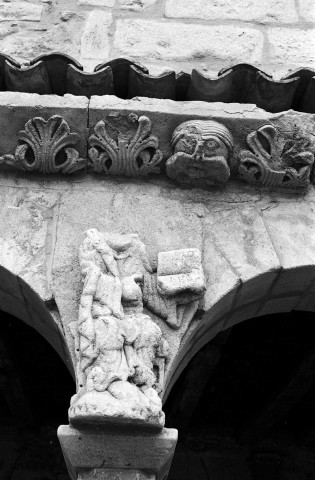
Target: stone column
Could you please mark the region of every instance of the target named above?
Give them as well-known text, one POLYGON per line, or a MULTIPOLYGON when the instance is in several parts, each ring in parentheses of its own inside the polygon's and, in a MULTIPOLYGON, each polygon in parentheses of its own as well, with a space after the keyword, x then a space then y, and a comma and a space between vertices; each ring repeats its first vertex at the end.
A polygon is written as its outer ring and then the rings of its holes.
POLYGON ((100 427, 77 428, 63 425, 58 428, 58 435, 70 476, 72 480, 166 480, 168 475, 177 440, 177 430, 164 428, 160 431, 136 428, 100 427))

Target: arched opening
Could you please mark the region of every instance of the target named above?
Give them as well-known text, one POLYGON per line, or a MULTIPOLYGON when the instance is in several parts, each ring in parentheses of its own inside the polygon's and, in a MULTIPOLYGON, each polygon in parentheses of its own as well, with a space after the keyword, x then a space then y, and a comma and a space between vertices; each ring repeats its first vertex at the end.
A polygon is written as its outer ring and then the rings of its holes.
POLYGON ((13 316, 21 320, 34 329, 47 340, 67 366, 74 379, 75 378, 74 369, 70 353, 64 336, 61 330, 62 326, 57 307, 54 301, 50 301, 49 308, 39 296, 25 281, 2 266, 0 266, 0 310, 13 316), (51 315, 55 312, 56 321, 51 315), (56 322, 59 321, 59 326, 56 322))
POLYGON ((167 427, 179 428, 179 440, 171 470, 169 480, 189 480, 197 478, 201 480, 233 480, 237 479, 248 480, 300 480, 315 478, 314 441, 315 435, 315 325, 313 312, 294 311, 286 313, 277 313, 258 317, 239 323, 220 333, 200 349, 181 374, 174 386, 164 406, 167 427))
POLYGON ((0 478, 4 480, 70 480, 68 475, 57 436, 57 429, 60 424, 68 423, 67 414, 70 398, 75 392, 75 384, 66 366, 60 357, 47 341, 36 330, 25 323, 7 313, 0 311, 0 478))

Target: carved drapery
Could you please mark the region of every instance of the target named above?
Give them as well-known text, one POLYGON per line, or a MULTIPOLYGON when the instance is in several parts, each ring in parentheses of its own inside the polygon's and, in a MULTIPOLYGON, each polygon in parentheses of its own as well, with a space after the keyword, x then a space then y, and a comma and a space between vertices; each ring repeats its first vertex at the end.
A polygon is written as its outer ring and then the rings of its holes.
POLYGON ((187 249, 159 253, 157 273, 152 270, 144 245, 136 234, 128 235, 103 234, 92 228, 87 233, 80 249, 80 263, 83 282, 78 321, 70 327, 75 338, 77 357, 77 372, 78 392, 72 399, 69 414, 70 421, 74 424, 87 423, 127 423, 162 428, 164 424, 164 416, 160 397, 164 384, 164 370, 168 355, 168 345, 162 334, 161 329, 143 309, 143 303, 152 311, 164 318, 171 327, 178 328, 185 314, 191 320, 196 310, 200 298, 205 288, 205 281, 202 269, 200 252, 196 249, 187 249), (164 299, 163 308, 159 305, 164 299))

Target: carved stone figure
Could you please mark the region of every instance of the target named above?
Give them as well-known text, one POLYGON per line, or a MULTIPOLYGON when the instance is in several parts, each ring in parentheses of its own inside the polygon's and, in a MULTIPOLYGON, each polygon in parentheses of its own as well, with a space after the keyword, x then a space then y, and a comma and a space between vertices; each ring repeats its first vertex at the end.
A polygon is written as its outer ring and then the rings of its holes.
POLYGON ((159 173, 160 169, 158 166, 162 158, 162 153, 159 149, 159 142, 157 137, 151 133, 151 129, 152 125, 150 119, 146 116, 139 116, 131 114, 127 117, 130 123, 138 122, 138 127, 135 133, 131 136, 122 132, 118 132, 116 139, 112 138, 108 131, 107 125, 105 121, 99 121, 94 128, 94 134, 88 139, 91 146, 89 150, 89 157, 93 170, 98 173, 103 173, 113 175, 138 176, 145 176, 151 173, 159 173))
POLYGON ((226 183, 230 177, 229 159, 232 152, 234 143, 233 138, 229 130, 223 125, 217 122, 210 120, 190 120, 179 125, 175 130, 172 137, 172 146, 175 153, 166 161, 166 172, 169 177, 176 180, 180 183, 213 185, 226 183))
POLYGON ((247 135, 247 143, 250 150, 241 150, 239 160, 240 160, 239 169, 240 178, 250 183, 271 187, 294 188, 304 188, 309 185, 312 166, 314 162, 314 152, 310 151, 310 140, 296 135, 295 137, 288 140, 278 133, 275 127, 271 125, 265 125, 258 130, 247 135))
POLYGON ((42 118, 36 117, 28 121, 25 125, 25 130, 19 132, 18 136, 19 142, 14 155, 8 154, 0 157, 0 164, 7 165, 17 169, 28 171, 35 171, 43 173, 71 173, 86 167, 86 160, 79 158, 79 152, 72 147, 81 139, 77 133, 71 133, 68 123, 60 116, 54 115, 46 121, 42 118))
MULTIPOLYGON (((154 309, 155 303, 151 301, 146 284, 146 278, 156 278, 156 290, 151 290, 151 294, 168 297, 175 309, 171 317, 176 325, 176 306, 179 300, 187 305, 197 301, 204 289, 204 278, 201 266, 200 252, 195 249, 181 250, 159 254, 157 274, 151 267, 144 245, 135 234, 126 235, 103 234, 92 228, 87 233, 80 249, 80 265, 84 284, 80 302, 78 322, 70 326, 76 341, 78 392, 72 399, 69 414, 70 421, 75 424, 86 423, 130 423, 160 428, 164 426, 164 416, 159 393, 163 390, 165 362, 168 354, 168 345, 159 327, 143 309, 144 301, 154 309), (180 299, 181 292, 186 297, 180 299)), ((168 320, 168 300, 166 300, 165 313, 168 320)))

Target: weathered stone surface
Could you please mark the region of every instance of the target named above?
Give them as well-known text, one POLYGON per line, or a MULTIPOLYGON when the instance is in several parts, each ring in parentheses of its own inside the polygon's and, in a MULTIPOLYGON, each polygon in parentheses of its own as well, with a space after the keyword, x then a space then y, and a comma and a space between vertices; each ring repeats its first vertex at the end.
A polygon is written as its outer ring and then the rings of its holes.
POLYGON ((25 171, 38 171, 42 173, 72 173, 86 167, 86 160, 79 157, 78 151, 73 147, 79 141, 80 137, 77 133, 72 133, 68 124, 61 116, 55 115, 46 120, 40 117, 36 117, 29 120, 25 125, 25 129, 19 132, 18 137, 19 144, 15 150, 14 154, 8 154, 0 157, 0 165, 7 166, 25 171))
POLYGON ((157 0, 119 0, 119 4, 120 8, 133 11, 142 11, 151 6, 155 4, 157 0))
POLYGON ((197 121, 199 120, 192 120, 179 125, 173 133, 172 140, 172 146, 174 150, 174 154, 167 160, 166 167, 166 172, 169 177, 181 183, 185 183, 194 185, 203 184, 210 185, 223 184, 228 181, 230 174, 230 170, 228 162, 232 153, 234 142, 232 135, 226 127, 220 123, 209 120, 197 121))
POLYGON ((159 292, 163 295, 170 296, 186 291, 190 290, 193 292, 200 293, 204 291, 205 287, 205 281, 202 269, 201 256, 199 249, 183 249, 167 252, 161 252, 158 256, 157 279, 157 284, 159 292))
POLYGON ((143 296, 139 282, 143 281, 144 274, 153 272, 143 245, 137 235, 120 235, 102 234, 95 229, 91 229, 86 232, 86 236, 80 248, 80 263, 83 286, 80 302, 78 322, 70 328, 75 337, 77 357, 78 361, 77 374, 78 392, 72 399, 68 417, 72 423, 97 423, 131 424, 159 428, 163 427, 164 419, 161 401, 158 394, 163 388, 164 368, 168 347, 160 329, 149 316, 143 313, 143 296))
POLYGON ((51 298, 50 284, 51 268, 51 262, 56 234, 59 196, 57 192, 41 191, 27 187, 20 189, 4 187, 2 178, 1 195, 1 215, 3 220, 0 225, 0 241, 1 245, 0 264, 14 274, 21 276, 26 283, 31 286, 44 301, 51 298))
POLYGON ((243 61, 245 57, 247 62, 260 62, 262 58, 263 36, 259 30, 234 26, 209 26, 193 24, 186 24, 125 19, 118 20, 114 38, 114 47, 124 54, 138 57, 154 59, 184 60, 205 57, 219 58, 229 62, 243 61))
POLYGON ((292 131, 291 138, 285 139, 277 130, 273 125, 267 125, 251 133, 247 137, 247 142, 250 150, 242 150, 239 156, 240 160, 239 171, 240 178, 250 183, 264 186, 286 188, 307 188, 310 183, 311 177, 311 173, 314 162, 314 147, 312 137, 302 137, 300 132, 296 133, 292 131))
POLYGON ((109 54, 110 49, 109 38, 109 29, 112 23, 113 18, 111 13, 96 9, 88 13, 81 40, 81 57, 84 58, 106 60, 109 54))
POLYGON ((165 9, 165 13, 166 17, 181 18, 194 18, 203 20, 207 19, 212 20, 238 20, 250 22, 269 23, 288 23, 298 21, 298 16, 295 8, 295 4, 294 0, 269 0, 259 3, 252 1, 243 0, 236 2, 232 0, 213 2, 205 2, 202 0, 198 0, 192 3, 188 0, 166 0, 165 9))
POLYGON ((98 122, 94 128, 94 134, 90 136, 89 141, 90 146, 89 153, 90 164, 94 172, 114 175, 137 176, 146 176, 151 173, 160 173, 159 165, 162 158, 162 153, 159 149, 159 139, 151 133, 151 122, 149 117, 130 114, 126 119, 122 118, 118 127, 122 131, 118 133, 114 131, 102 120, 98 122), (127 119, 127 125, 125 130, 123 124, 127 119), (132 128, 134 123, 137 125, 136 129, 132 128))
POLYGON ((22 1, 18 1, 16 2, 8 3, 4 3, 0 4, 0 21, 7 20, 13 21, 18 20, 33 21, 40 22, 41 16, 43 10, 43 6, 39 4, 22 1))
POLYGON ((72 427, 61 425, 58 430, 58 435, 65 458, 71 466, 74 474, 80 474, 89 469, 99 468, 108 469, 119 469, 132 470, 148 471, 162 479, 166 478, 174 452, 177 440, 177 431, 174 429, 164 429, 159 433, 154 434, 148 432, 134 433, 126 431, 120 432, 119 431, 107 432, 100 430, 79 430, 72 427))
POLYGON ((279 64, 294 65, 306 65, 309 67, 315 66, 315 52, 313 40, 314 38, 314 32, 312 29, 306 30, 295 28, 296 29, 278 28, 269 28, 267 34, 270 45, 270 61, 279 64))
POLYGON ((305 20, 309 22, 311 21, 315 22, 315 11, 314 4, 313 0, 299 0, 299 10, 300 14, 303 18, 305 20))
POLYGON ((87 108, 89 100, 85 97, 75 97, 71 95, 60 96, 52 95, 25 94, 16 92, 0 92, 0 128, 2 133, 2 137, 0 151, 0 155, 10 154, 14 153, 18 143, 18 135, 20 131, 24 130, 26 124, 31 118, 38 117, 39 113, 42 118, 46 120, 54 115, 61 115, 68 124, 73 133, 79 134, 79 140, 76 147, 80 155, 86 157, 87 141, 87 136, 86 129, 88 114, 87 108))
POLYGON ((78 4, 80 5, 84 5, 109 7, 113 7, 115 4, 115 0, 78 0, 78 4))

